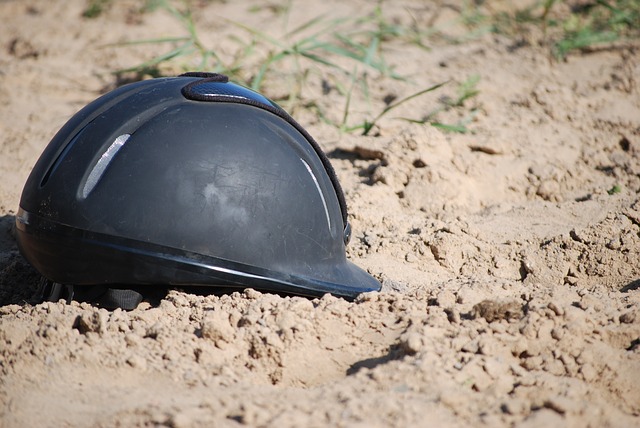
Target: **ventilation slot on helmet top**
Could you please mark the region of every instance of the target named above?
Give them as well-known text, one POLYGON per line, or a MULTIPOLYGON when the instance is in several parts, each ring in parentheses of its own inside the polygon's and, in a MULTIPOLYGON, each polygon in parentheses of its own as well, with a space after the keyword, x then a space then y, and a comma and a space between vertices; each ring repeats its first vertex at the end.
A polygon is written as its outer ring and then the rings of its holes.
POLYGON ((86 128, 85 126, 68 142, 60 152, 60 153, 55 159, 44 175, 40 183, 40 187, 44 187, 52 175, 57 169, 71 149, 78 140, 86 128))
POLYGON ((188 84, 182 88, 182 93, 186 98, 197 101, 236 102, 252 104, 269 108, 277 107, 269 99, 262 95, 240 85, 230 84, 225 80, 216 77, 214 78, 207 78, 195 81, 188 84))

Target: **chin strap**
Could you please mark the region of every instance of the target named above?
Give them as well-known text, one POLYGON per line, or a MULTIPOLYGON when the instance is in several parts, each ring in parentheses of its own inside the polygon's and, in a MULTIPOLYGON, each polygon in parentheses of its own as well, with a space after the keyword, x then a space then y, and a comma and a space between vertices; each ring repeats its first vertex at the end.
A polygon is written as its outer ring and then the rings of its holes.
POLYGON ((37 304, 46 301, 56 302, 61 299, 65 300, 68 305, 73 300, 84 302, 88 302, 107 309, 115 309, 134 310, 143 299, 142 294, 135 290, 120 288, 111 288, 105 285, 99 285, 75 287, 71 285, 57 283, 42 277, 38 289, 30 301, 31 304, 37 304))

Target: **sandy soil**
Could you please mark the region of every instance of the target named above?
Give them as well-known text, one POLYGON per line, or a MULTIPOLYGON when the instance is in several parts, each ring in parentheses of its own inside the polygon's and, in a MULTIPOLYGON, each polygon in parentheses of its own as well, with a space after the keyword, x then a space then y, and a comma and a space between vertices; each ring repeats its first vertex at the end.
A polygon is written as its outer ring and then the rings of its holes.
MULTIPOLYGON (((348 256, 383 282, 383 292, 364 295, 353 303, 329 296, 314 300, 265 294, 252 290, 210 297, 172 290, 157 306, 144 303, 133 312, 107 311, 82 302, 27 304, 39 277, 18 254, 12 231, 22 186, 38 156, 60 126, 80 107, 117 84, 112 72, 167 50, 161 45, 113 46, 117 42, 185 34, 166 12, 137 13, 141 2, 121 1, 95 19, 81 19, 85 1, 4 0, 0 4, 0 247, 0 426, 7 426, 410 426, 640 426, 640 45, 635 43, 570 55, 566 61, 554 61, 535 30, 512 37, 487 34, 459 44, 431 41, 428 50, 398 38, 383 44, 385 60, 409 80, 403 82, 369 71, 370 99, 355 95, 349 120, 355 123, 383 109, 385 99, 400 99, 430 85, 451 80, 443 89, 410 101, 379 122, 370 137, 342 133, 319 118, 318 110, 339 121, 345 99, 336 88, 341 76, 334 70, 311 67, 301 98, 318 109, 295 108, 292 112, 328 152, 346 191, 354 233, 348 256), (399 117, 420 118, 438 106, 438 98, 456 96, 456 86, 477 73, 479 94, 462 107, 442 114, 439 119, 453 124, 478 108, 467 134, 444 133, 433 127, 395 119, 399 117)), ((374 10, 369 1, 353 1, 294 2, 287 26, 272 7, 247 12, 262 1, 199 2, 196 20, 203 43, 219 47, 221 55, 233 55, 232 33, 248 35, 219 17, 240 21, 279 37, 294 22, 326 12, 328 17, 363 16, 374 10)), ((451 24, 459 13, 447 3, 399 1, 384 3, 385 15, 399 24, 432 23, 455 37, 469 31, 451 24)), ((279 100, 286 95, 294 70, 283 68, 271 73, 265 93, 279 100)))

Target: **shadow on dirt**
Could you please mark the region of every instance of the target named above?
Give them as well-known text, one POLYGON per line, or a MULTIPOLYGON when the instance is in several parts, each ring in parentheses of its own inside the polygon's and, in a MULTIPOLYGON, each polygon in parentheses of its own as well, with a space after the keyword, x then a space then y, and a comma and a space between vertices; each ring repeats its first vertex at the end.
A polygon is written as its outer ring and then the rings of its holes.
POLYGON ((372 369, 378 366, 378 365, 382 365, 394 360, 402 359, 406 354, 400 347, 396 346, 392 346, 387 354, 379 357, 375 357, 362 360, 355 363, 350 366, 347 370, 346 375, 350 376, 355 374, 362 369, 372 369))
POLYGON ((14 230, 15 224, 15 215, 4 215, 0 217, 0 260, 2 260, 2 256, 9 252, 13 252, 17 251, 17 245, 15 239, 15 234, 14 230))
POLYGON ((37 288, 40 276, 22 257, 19 253, 15 239, 14 227, 15 223, 15 215, 5 215, 0 218, 0 306, 12 304, 25 304, 31 297, 37 288))
POLYGON ((619 290, 622 292, 628 292, 634 290, 640 289, 640 279, 633 281, 624 286, 619 290))
POLYGON ((37 290, 40 279, 40 274, 34 269, 16 252, 8 257, 3 257, 7 255, 3 253, 2 263, 0 266, 0 306, 15 304, 24 304, 28 302, 37 290))

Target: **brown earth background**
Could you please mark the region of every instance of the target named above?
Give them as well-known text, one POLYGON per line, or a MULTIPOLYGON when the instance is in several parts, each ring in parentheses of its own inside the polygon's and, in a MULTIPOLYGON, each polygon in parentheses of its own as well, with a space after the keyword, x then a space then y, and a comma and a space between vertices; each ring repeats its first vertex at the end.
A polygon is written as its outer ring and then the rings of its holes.
MULTIPOLYGON (((170 50, 176 43, 122 44, 129 41, 186 35, 185 27, 164 8, 141 13, 142 1, 112 1, 94 18, 83 17, 88 1, 2 0, 0 4, 0 409, 0 426, 350 426, 509 426, 640 427, 640 43, 629 40, 570 54, 562 61, 553 56, 539 25, 511 34, 475 31, 462 24, 467 2, 385 1, 379 8, 386 23, 403 28, 436 29, 419 43, 406 34, 382 39, 377 53, 404 80, 341 56, 330 59, 350 73, 303 58, 275 63, 267 74, 261 91, 284 106, 320 143, 330 157, 346 193, 354 232, 347 256, 381 281, 384 291, 363 295, 353 303, 329 296, 314 300, 279 296, 248 290, 220 296, 196 295, 174 289, 157 305, 143 303, 135 311, 107 310, 75 302, 28 303, 39 277, 19 254, 12 231, 22 187, 34 163, 55 132, 83 105, 128 79, 144 77, 132 72, 113 74, 170 50), (371 118, 394 102, 443 81, 445 86, 405 102, 382 117, 367 136, 340 130, 349 88, 353 89, 346 124, 352 126, 371 118), (478 93, 438 114, 438 122, 466 126, 467 133, 451 132, 400 118, 420 120, 460 95, 462 85, 475 82, 478 93)), ((354 32, 375 28, 376 3, 360 0, 311 2, 241 1, 192 1, 193 20, 203 45, 215 49, 226 64, 237 62, 234 78, 247 84, 273 48, 266 36, 290 43, 319 27, 287 35, 301 23, 322 15, 323 22, 345 17, 341 28, 354 32)), ((161 64, 158 71, 167 74, 200 68, 197 54, 161 64)), ((482 10, 511 12, 528 4, 496 1, 485 3, 482 10)), ((553 13, 566 13, 568 6, 560 3, 553 13)))

